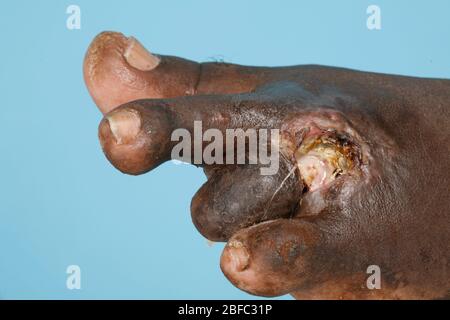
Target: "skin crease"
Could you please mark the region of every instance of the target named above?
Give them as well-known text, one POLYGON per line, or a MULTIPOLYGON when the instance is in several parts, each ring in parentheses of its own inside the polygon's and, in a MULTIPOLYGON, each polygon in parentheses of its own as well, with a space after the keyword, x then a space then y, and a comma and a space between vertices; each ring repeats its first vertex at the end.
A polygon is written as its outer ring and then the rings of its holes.
POLYGON ((143 71, 132 67, 123 56, 129 40, 120 33, 106 32, 96 37, 87 52, 84 64, 85 82, 94 100, 105 116, 99 127, 99 138, 106 156, 115 167, 127 174, 142 174, 170 159, 170 152, 175 143, 170 141, 171 132, 177 128, 185 128, 192 132, 194 120, 203 120, 203 129, 216 128, 222 132, 228 128, 275 128, 281 130, 281 165, 278 174, 269 178, 257 174, 252 166, 203 165, 209 179, 194 197, 191 208, 194 223, 201 233, 209 239, 228 242, 221 257, 221 268, 227 278, 240 289, 256 295, 273 296, 289 293, 299 299, 434 299, 450 297, 450 214, 449 210, 450 80, 428 79, 389 75, 310 65, 272 68, 246 67, 221 63, 200 64, 175 57, 159 56, 161 62, 153 70, 143 71), (310 128, 310 132, 331 129, 347 135, 355 145, 358 161, 356 169, 318 190, 300 195, 303 187, 299 173, 295 168, 295 148, 301 143, 305 128, 310 128), (366 284, 368 265, 378 265, 381 270, 381 290, 368 290, 366 284), (281 183, 281 194, 274 192, 281 183), (287 175, 286 186, 282 183, 287 175))

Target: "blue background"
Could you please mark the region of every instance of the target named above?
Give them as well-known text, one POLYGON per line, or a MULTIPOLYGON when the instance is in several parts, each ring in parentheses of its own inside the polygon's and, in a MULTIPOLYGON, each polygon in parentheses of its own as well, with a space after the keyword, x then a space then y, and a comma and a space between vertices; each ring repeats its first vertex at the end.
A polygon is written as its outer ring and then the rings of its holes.
POLYGON ((97 33, 104 30, 117 30, 135 36, 152 51, 201 61, 222 60, 234 63, 271 66, 312 63, 339 66, 372 71, 429 77, 450 78, 450 1, 256 1, 3 1, 0 7, 1 50, 0 57, 0 298, 56 298, 67 299, 90 298, 254 298, 229 284, 218 267, 222 244, 208 245, 191 224, 189 211, 190 199, 205 180, 202 170, 189 166, 167 163, 151 173, 136 178, 115 171, 103 156, 97 138, 97 126, 102 116, 91 101, 82 79, 82 61, 86 48, 97 33), (369 4, 380 5, 382 18, 382 30, 370 32, 366 26, 366 9, 369 4), (66 267, 72 264, 80 265, 82 272, 82 290, 66 289, 66 267), (81 7, 81 30, 68 30, 66 9, 72 3, 81 7))

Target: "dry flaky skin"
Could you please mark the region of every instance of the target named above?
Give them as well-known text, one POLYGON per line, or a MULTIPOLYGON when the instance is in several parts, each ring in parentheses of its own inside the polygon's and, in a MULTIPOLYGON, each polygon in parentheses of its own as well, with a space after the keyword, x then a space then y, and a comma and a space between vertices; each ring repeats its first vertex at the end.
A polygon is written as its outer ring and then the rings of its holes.
MULTIPOLYGON (((202 234, 214 240, 229 240, 221 259, 221 267, 226 277, 238 287, 253 294, 271 296, 292 293, 296 298, 365 299, 419 299, 448 298, 450 294, 450 209, 449 187, 450 161, 448 156, 450 139, 450 81, 379 74, 312 65, 277 68, 258 68, 218 63, 201 64, 173 57, 160 56, 148 62, 129 63, 123 56, 130 41, 120 33, 101 33, 93 42, 86 56, 84 69, 87 86, 97 105, 106 115, 99 126, 99 136, 104 152, 113 165, 125 173, 136 174, 147 172, 170 158, 171 147, 170 134, 175 128, 186 128, 192 132, 195 119, 203 121, 203 129, 216 128, 223 131, 227 128, 281 128, 281 149, 283 156, 278 174, 268 178, 257 174, 257 169, 250 166, 204 166, 210 180, 199 190, 192 203, 193 221, 202 234), (311 192, 300 195, 303 185, 298 169, 282 184, 286 175, 296 164, 296 152, 306 137, 328 129, 348 138, 352 145, 352 159, 359 159, 353 169, 311 192), (378 265, 381 269, 381 290, 369 290, 366 286, 368 265, 378 265), (139 65, 152 66, 151 70, 135 69, 139 65)), ((141 51, 127 56, 146 57, 141 51)))

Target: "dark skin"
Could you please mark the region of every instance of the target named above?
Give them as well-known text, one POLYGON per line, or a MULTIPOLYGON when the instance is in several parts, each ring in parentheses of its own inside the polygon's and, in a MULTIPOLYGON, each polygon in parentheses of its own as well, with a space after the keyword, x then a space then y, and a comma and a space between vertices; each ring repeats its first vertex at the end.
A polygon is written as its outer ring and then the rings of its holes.
POLYGON ((450 80, 427 79, 362 72, 344 69, 310 65, 275 68, 249 67, 219 63, 198 63, 174 57, 150 55, 134 40, 117 33, 101 33, 92 43, 86 55, 84 66, 86 84, 96 104, 105 115, 99 127, 99 137, 106 156, 117 169, 128 174, 142 174, 169 160, 174 143, 169 139, 175 128, 185 128, 192 132, 194 121, 202 121, 203 129, 215 128, 223 132, 229 128, 280 129, 280 168, 274 176, 261 176, 257 165, 203 165, 209 179, 194 197, 191 206, 192 219, 198 230, 209 240, 228 242, 222 255, 220 266, 226 277, 239 288, 255 295, 275 296, 289 293, 300 299, 425 299, 448 298, 450 294, 450 214, 449 210, 450 80), (296 151, 311 135, 322 136, 329 133, 343 138, 348 147, 350 170, 313 190, 301 173, 296 151), (371 265, 379 265, 381 272, 381 290, 369 290, 366 285, 367 269, 371 265))

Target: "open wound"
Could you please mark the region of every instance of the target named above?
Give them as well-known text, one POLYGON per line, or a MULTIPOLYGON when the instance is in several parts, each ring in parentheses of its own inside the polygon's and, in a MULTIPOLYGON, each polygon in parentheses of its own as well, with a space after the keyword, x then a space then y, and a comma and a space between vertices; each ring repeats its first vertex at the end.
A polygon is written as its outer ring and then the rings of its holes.
POLYGON ((328 185, 341 175, 345 175, 354 170, 359 162, 359 155, 357 146, 353 143, 347 135, 338 133, 334 131, 322 131, 318 134, 310 135, 306 135, 297 149, 294 154, 300 174, 306 189, 305 191, 314 191, 328 185))

